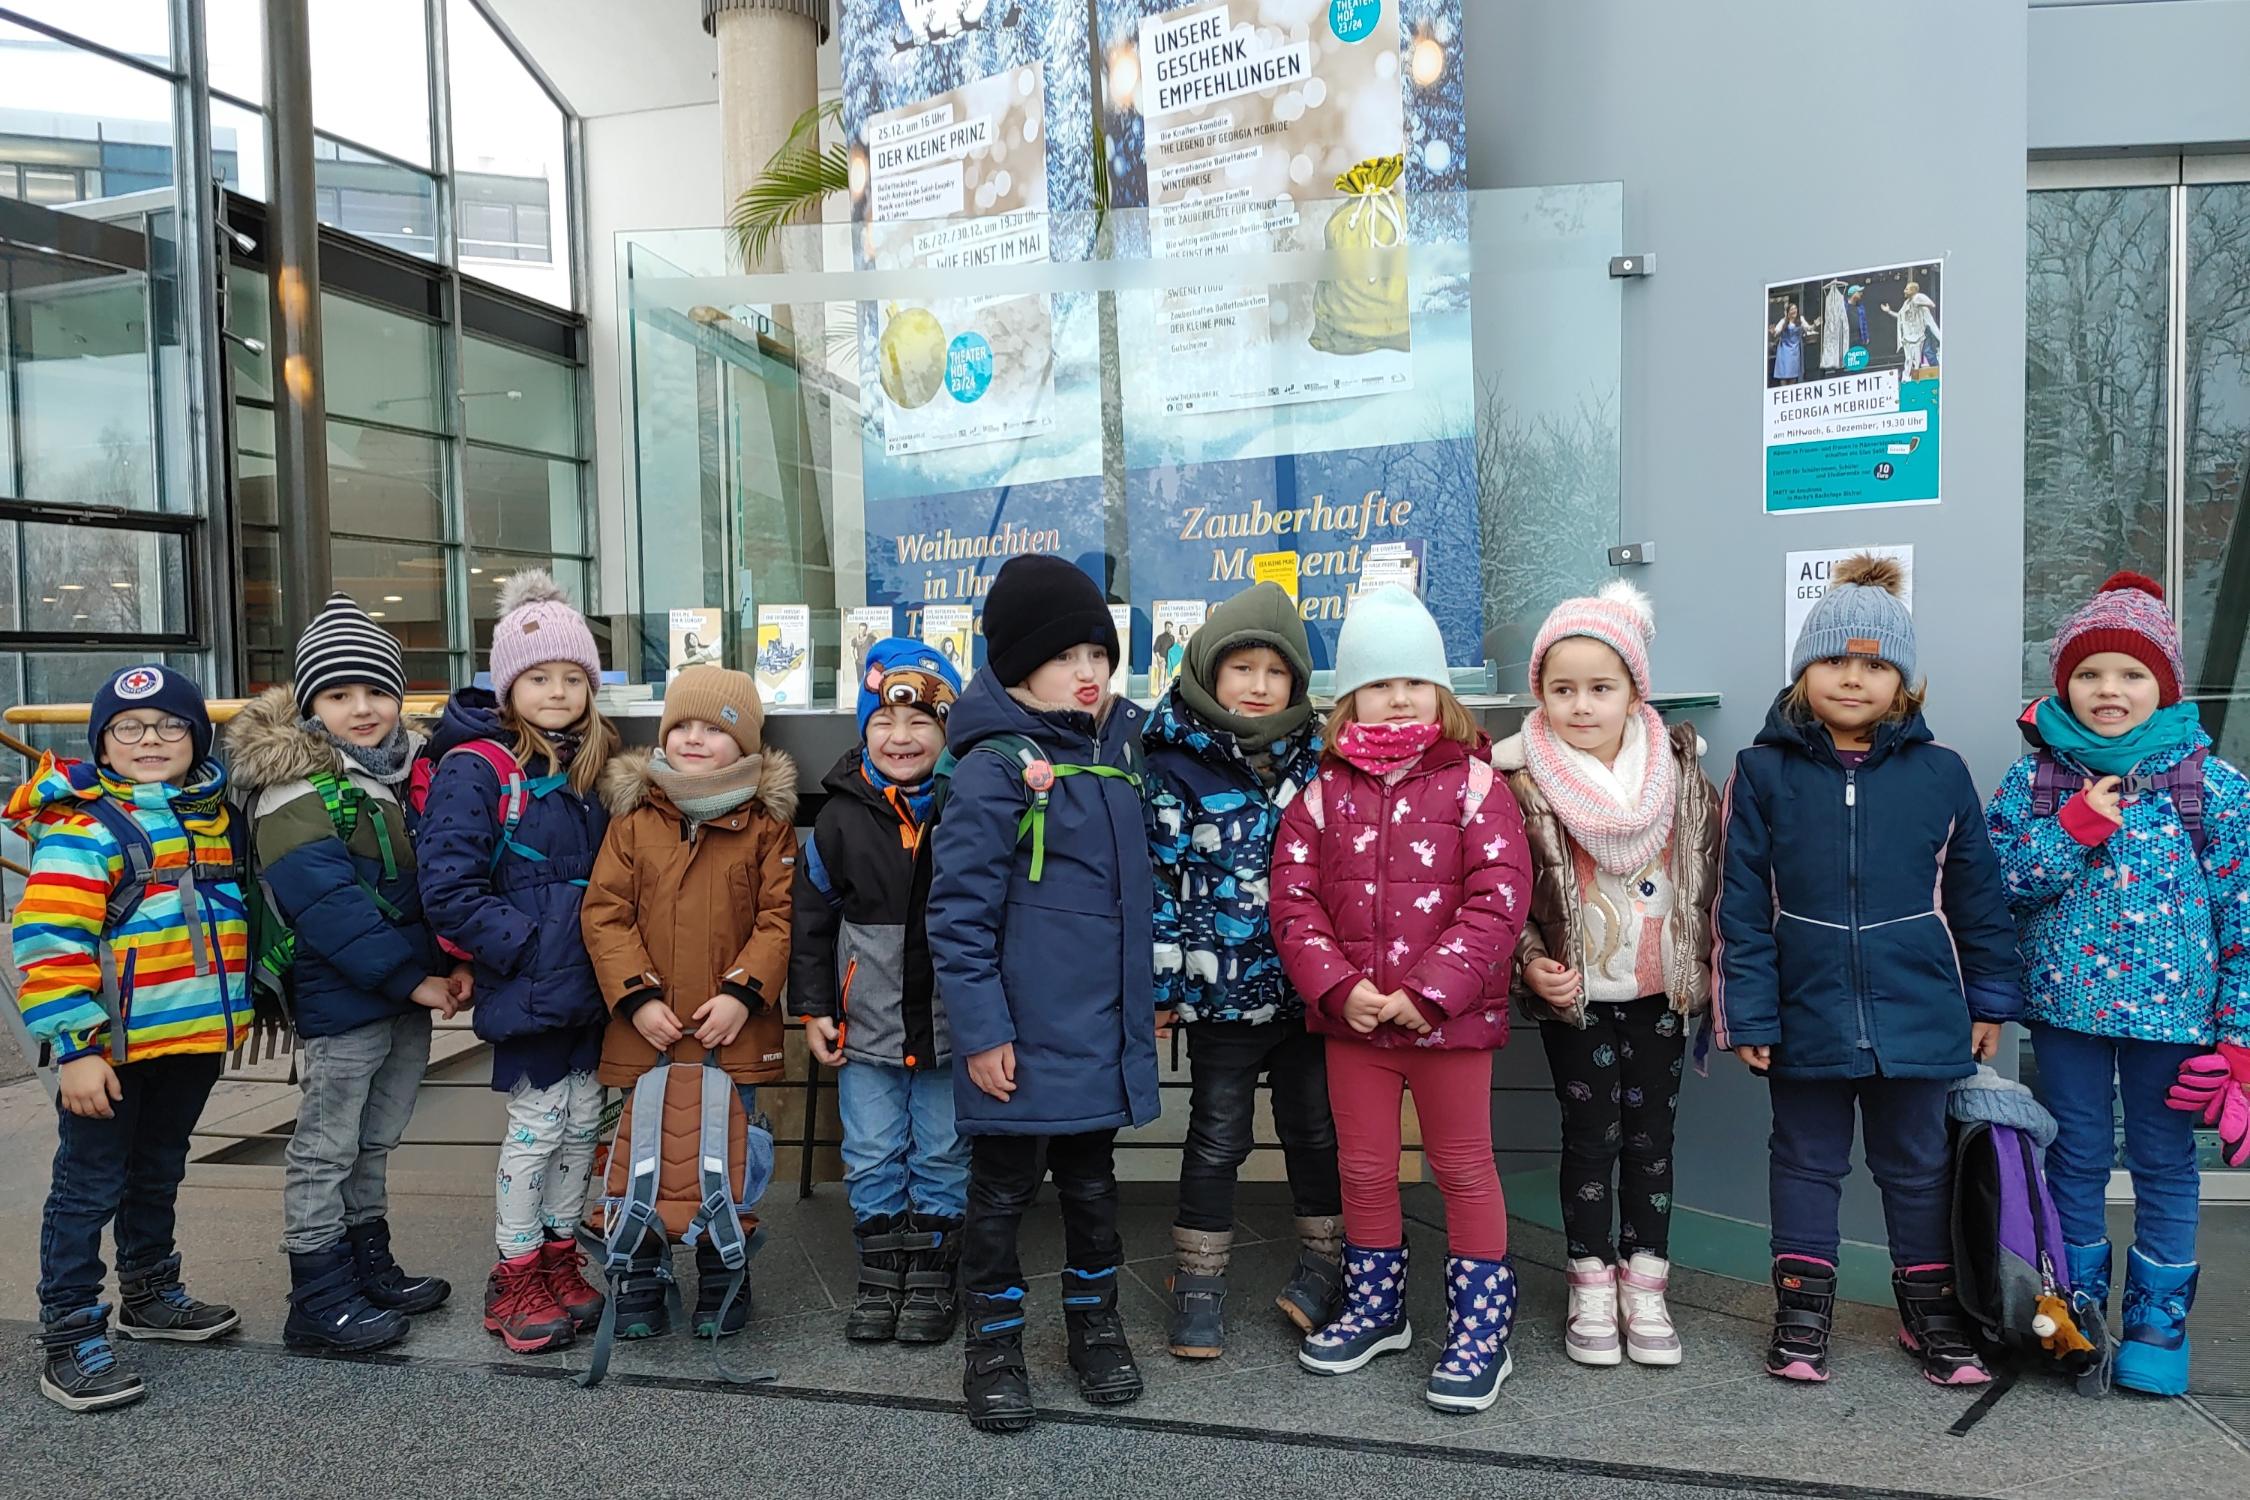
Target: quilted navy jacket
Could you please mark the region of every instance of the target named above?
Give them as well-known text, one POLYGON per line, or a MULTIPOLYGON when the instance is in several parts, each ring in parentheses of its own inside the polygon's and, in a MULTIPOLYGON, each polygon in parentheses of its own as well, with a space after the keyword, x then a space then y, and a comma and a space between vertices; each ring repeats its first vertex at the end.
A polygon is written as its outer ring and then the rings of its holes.
POLYGON ((1787 714, 1783 695, 1753 745, 1740 753, 1726 792, 1713 1018, 1722 1047, 1771 1045, 1774 1076, 1804 1079, 1887 1077, 1952 1078, 1973 1074, 1970 1022, 2015 1020, 2023 1009, 2016 935, 1977 787, 1959 754, 1935 743, 1920 715, 1880 727, 1863 764, 1847 769, 1822 728, 1787 714))

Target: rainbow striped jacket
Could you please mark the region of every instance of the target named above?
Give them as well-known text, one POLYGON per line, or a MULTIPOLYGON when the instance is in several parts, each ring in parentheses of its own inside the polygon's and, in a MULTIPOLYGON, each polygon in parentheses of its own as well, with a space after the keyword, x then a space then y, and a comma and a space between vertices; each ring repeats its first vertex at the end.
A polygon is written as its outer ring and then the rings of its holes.
POLYGON ((194 911, 184 911, 180 889, 160 877, 196 862, 221 865, 232 860, 224 769, 213 761, 196 769, 187 785, 126 783, 83 761, 59 761, 50 753, 9 799, 3 815, 32 846, 31 872, 13 916, 13 958, 23 977, 17 1002, 32 1035, 51 1044, 58 1062, 100 1050, 117 1060, 101 995, 103 946, 114 964, 126 1032, 125 1061, 229 1050, 250 1025, 249 928, 244 893, 233 881, 197 885, 194 911), (149 835, 156 875, 139 906, 116 931, 104 931, 107 901, 125 875, 125 853, 112 833, 87 807, 102 796, 121 804, 149 835), (200 944, 188 924, 202 928, 200 944))

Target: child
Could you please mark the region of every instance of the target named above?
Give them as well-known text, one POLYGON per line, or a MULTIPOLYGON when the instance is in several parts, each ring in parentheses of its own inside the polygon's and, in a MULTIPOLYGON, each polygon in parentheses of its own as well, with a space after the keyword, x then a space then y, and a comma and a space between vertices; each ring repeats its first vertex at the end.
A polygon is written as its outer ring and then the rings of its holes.
POLYGON ((956 763, 934 844, 926 929, 933 968, 953 1038, 957 1127, 972 1140, 961 1275, 969 1313, 964 1390, 972 1426, 1002 1433, 1028 1429, 1033 1413, 1022 1345, 1026 1292, 1016 1249, 1021 1216, 1050 1170, 1060 1195, 1067 1260, 1060 1279, 1070 1358, 1083 1398, 1100 1406, 1136 1400, 1143 1386, 1119 1317, 1117 1283, 1121 1254, 1113 1147, 1116 1130, 1145 1123, 1158 1113, 1147 845, 1137 770, 1141 710, 1107 692, 1119 644, 1106 602, 1090 578, 1061 557, 1027 554, 1007 561, 992 581, 983 613, 987 658, 948 719, 956 763))
POLYGON ((451 1292, 444 1279, 407 1275, 392 1258, 387 1217, 387 1162, 409 1123, 430 1054, 432 1011, 451 1017, 470 996, 470 971, 441 954, 421 913, 411 838, 415 820, 400 796, 425 739, 401 719, 405 687, 402 648, 349 595, 337 592, 305 630, 295 647, 295 686, 272 689, 245 707, 225 736, 236 784, 248 802, 256 867, 296 942, 288 980, 303 1102, 285 1156, 283 1248, 289 1256, 292 1288, 284 1338, 293 1347, 357 1353, 383 1348, 407 1335, 406 1315, 434 1311, 451 1292))
POLYGON ((1345 1311, 1302 1341, 1299 1363, 1316 1374, 1343 1374, 1413 1342, 1403 1303, 1407 1259, 1398 1189, 1401 1092, 1412 1089, 1428 1164, 1446 1203, 1448 1336, 1424 1392, 1430 1405, 1451 1412, 1489 1409, 1506 1375, 1516 1290, 1491 1131, 1492 1052, 1506 1042, 1509 972, 1531 874, 1520 812, 1488 763, 1489 741, 1445 684, 1450 676, 1439 626, 1409 590, 1390 584, 1358 597, 1339 634, 1335 708, 1317 778, 1285 813, 1271 870, 1274 933, 1289 980, 1306 999, 1309 1026, 1324 1036, 1343 1187, 1345 1311))
POLYGON ((2060 1128, 2045 1164, 2065 1238, 2074 1299, 2093 1308, 2106 1304, 2112 1268, 2104 1205, 2116 1144, 2116 1107, 2122 1099, 2124 1161, 2133 1176, 2135 1242, 2129 1251, 2115 1382, 2162 1396, 2186 1391, 2190 1354, 2185 1323, 2195 1292, 2199 1184, 2194 1114, 2224 1126, 2225 1096, 2250 1079, 2250 788, 2239 769, 2213 756, 2193 703, 2183 702, 2181 637, 2155 582, 2120 572, 2064 622, 2049 650, 2055 696, 2038 701, 2020 721, 2036 752, 2013 766, 1989 806, 1989 825, 2021 931, 2038 1094, 2060 1128))
POLYGON ((1864 1123, 1865 1157, 1882 1193, 1903 1342, 1932 1383, 1963 1386, 1988 1381, 1953 1290, 1947 1088, 1996 1052, 2003 1024, 2021 1010, 2014 931, 1974 783, 1959 755, 1935 743, 1922 716, 1914 630, 1896 561, 1861 554, 1836 567, 1830 589, 1808 614, 1792 653, 1793 684, 1778 697, 1754 746, 1740 753, 1727 793, 1713 1014, 1718 1041, 1771 1081, 1770 1194, 1777 1312, 1765 1369, 1786 1380, 1824 1381, 1835 1286, 1842 1182, 1849 1170, 1855 1107, 1864 1123))
MULTIPOLYGON (((712 1054, 740 1091, 745 1114, 752 1113, 755 1086, 783 1078, 781 992, 788 966, 797 771, 789 756, 762 745, 763 708, 750 675, 708 664, 681 671, 666 689, 657 753, 620 755, 605 771, 600 789, 611 819, 582 904, 581 929, 611 1017, 601 1045, 599 1083, 628 1089, 662 1059, 698 1064, 712 1054)), ((618 1337, 661 1335, 668 1321, 656 1245, 639 1252, 616 1288, 618 1337)), ((696 1245, 698 1288, 694 1334, 714 1338, 740 1332, 752 1308, 747 1286, 721 1313, 730 1276, 715 1245, 705 1238, 696 1245)))
POLYGON ((1700 740, 1691 724, 1667 731, 1648 702, 1653 615, 1647 596, 1620 579, 1591 597, 1565 601, 1548 616, 1532 648, 1530 678, 1538 706, 1494 754, 1523 812, 1536 873, 1529 920, 1516 949, 1517 974, 1545 1046, 1565 1128, 1559 1191, 1570 1259, 1566 1352, 1577 1363, 1675 1365, 1683 1354, 1666 1306, 1674 1128, 1688 1019, 1709 1008, 1711 909, 1717 881, 1718 801, 1699 765, 1700 740))
POLYGON ((239 1326, 234 1309, 200 1302, 182 1288, 174 1207, 194 1128, 228 1052, 251 1025, 247 915, 220 765, 209 759, 213 731, 199 686, 172 668, 151 664, 121 669, 95 695, 89 720, 91 763, 43 757, 31 779, 12 793, 4 813, 31 845, 30 872, 13 918, 13 959, 22 972, 18 999, 29 1034, 50 1046, 57 1065, 59 1137, 40 1234, 41 1393, 73 1412, 123 1406, 146 1394, 140 1377, 118 1365, 109 1340, 100 1233, 114 1219, 120 1299, 118 1330, 126 1336, 203 1342, 239 1326), (133 876, 139 859, 149 861, 145 880, 133 876))
POLYGON ((1176 1255, 1169 1350, 1182 1358, 1216 1358, 1224 1349, 1223 1304, 1233 1236, 1236 1175, 1252 1148, 1257 1081, 1270 1072, 1274 1121, 1284 1150, 1302 1252, 1276 1304, 1305 1333, 1333 1319, 1340 1299, 1341 1197, 1322 1039, 1306 1030, 1302 1003, 1284 976, 1266 911, 1273 841, 1285 806, 1311 781, 1322 747, 1309 696, 1311 650, 1294 602, 1278 585, 1265 582, 1221 604, 1186 645, 1181 672, 1156 708, 1144 733, 1150 777, 1149 818, 1156 870, 1155 910, 1157 1007, 1185 1025, 1193 1086, 1173 1241, 1176 1255))
POLYGON ((956 1284, 969 1166, 969 1147, 956 1131, 949 1026, 935 993, 924 923, 931 871, 930 829, 947 787, 946 724, 961 686, 949 661, 920 642, 894 637, 868 643, 856 702, 861 743, 845 753, 823 781, 828 794, 798 868, 794 905, 789 1006, 804 1019, 808 1047, 816 1061, 835 1069, 848 1192, 859 1253, 858 1289, 845 1336, 856 1341, 946 1342, 957 1320, 956 1284))
POLYGON ((594 788, 619 740, 593 703, 601 660, 588 625, 545 571, 526 568, 503 585, 491 650, 491 692, 466 688, 452 695, 430 749, 440 759, 430 783, 420 838, 420 890, 430 924, 441 939, 469 957, 474 977, 476 1035, 492 1045, 492 1088, 508 1096, 508 1125, 496 1175, 498 1261, 487 1279, 484 1325, 516 1353, 562 1348, 600 1317, 604 1299, 585 1281, 574 1233, 584 1202, 603 1100, 596 1073, 608 1011, 581 935, 579 905, 608 821, 594 788))

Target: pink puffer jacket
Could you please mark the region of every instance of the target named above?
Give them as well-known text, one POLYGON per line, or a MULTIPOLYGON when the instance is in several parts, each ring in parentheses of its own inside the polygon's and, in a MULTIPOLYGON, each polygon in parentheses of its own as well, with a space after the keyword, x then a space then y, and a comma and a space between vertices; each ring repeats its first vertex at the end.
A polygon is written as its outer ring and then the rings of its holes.
POLYGON ((1494 777, 1482 804, 1463 827, 1472 771, 1469 747, 1445 739, 1391 787, 1329 752, 1316 779, 1288 808, 1276 839, 1269 906, 1278 949, 1290 981, 1304 997, 1311 1030, 1386 1046, 1488 1051, 1506 1044, 1512 954, 1525 919, 1532 875, 1522 816, 1503 779, 1494 777), (1426 1035, 1389 1023, 1363 1038, 1344 1019, 1343 1002, 1363 977, 1386 992, 1402 989, 1419 1003, 1432 1028, 1426 1035))

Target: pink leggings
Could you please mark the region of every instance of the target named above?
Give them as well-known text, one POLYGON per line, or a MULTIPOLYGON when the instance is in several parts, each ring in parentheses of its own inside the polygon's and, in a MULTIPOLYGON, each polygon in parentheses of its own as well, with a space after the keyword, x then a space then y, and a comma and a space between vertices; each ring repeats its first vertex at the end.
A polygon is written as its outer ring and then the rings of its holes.
POLYGON ((1382 1250, 1405 1243, 1398 1186, 1402 1090, 1412 1088, 1428 1166, 1444 1198, 1450 1252, 1458 1257, 1497 1261, 1508 1249, 1505 1207, 1493 1153, 1491 1119, 1491 1052, 1379 1048, 1354 1040, 1330 1037, 1327 1049, 1328 1089, 1337 1134, 1346 1237, 1355 1246, 1382 1250))

